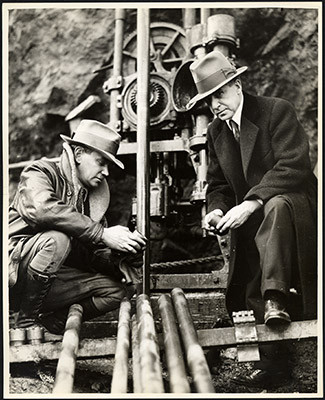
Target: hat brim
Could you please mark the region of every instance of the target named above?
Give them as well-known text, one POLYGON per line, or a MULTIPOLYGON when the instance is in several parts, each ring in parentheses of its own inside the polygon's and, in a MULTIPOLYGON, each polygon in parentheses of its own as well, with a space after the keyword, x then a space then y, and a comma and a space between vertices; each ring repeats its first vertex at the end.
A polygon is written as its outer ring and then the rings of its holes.
POLYGON ((197 102, 207 97, 213 93, 232 80, 247 70, 249 68, 246 66, 237 69, 235 74, 228 78, 220 84, 219 84, 208 91, 204 93, 198 94, 191 99, 188 103, 186 107, 188 111, 189 110, 192 109, 197 102))
POLYGON ((96 147, 90 145, 81 141, 77 141, 70 138, 69 137, 62 134, 60 136, 63 140, 69 144, 72 144, 84 146, 93 150, 99 153, 104 157, 111 161, 112 161, 122 169, 124 169, 124 164, 113 155, 96 147))

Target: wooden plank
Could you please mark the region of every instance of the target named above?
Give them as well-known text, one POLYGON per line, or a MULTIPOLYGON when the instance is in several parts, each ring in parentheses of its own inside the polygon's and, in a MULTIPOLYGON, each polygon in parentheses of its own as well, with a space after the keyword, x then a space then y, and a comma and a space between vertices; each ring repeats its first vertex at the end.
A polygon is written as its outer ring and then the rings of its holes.
MULTIPOLYGON (((282 340, 297 340, 317 337, 318 333, 318 327, 317 320, 312 320, 308 321, 302 321, 292 322, 286 329, 271 329, 266 326, 261 324, 256 326, 259 343, 272 342, 282 340)), ((11 363, 18 362, 18 363, 32 361, 38 362, 41 360, 58 359, 61 351, 61 342, 45 343, 37 345, 23 345, 18 347, 12 346, 9 349, 9 359, 11 363)), ((85 339, 81 341, 78 353, 78 359, 87 358, 98 358, 115 355, 116 346, 116 338, 105 338, 103 339, 85 339)), ((224 347, 231 347, 236 345, 235 335, 233 327, 224 328, 197 330, 198 337, 200 345, 205 348, 217 346, 224 347)), ((162 346, 163 340, 162 335, 157 335, 160 346, 162 346)))
POLYGON ((218 271, 214 271, 210 273, 168 274, 151 274, 151 280, 153 285, 152 290, 161 290, 172 289, 176 287, 180 287, 185 290, 194 289, 211 289, 226 288, 227 282, 227 274, 218 271))
MULTIPOLYGON (((9 349, 9 359, 11 363, 18 362, 18 363, 32 361, 38 362, 44 360, 58 359, 62 348, 61 342, 56 342, 54 343, 44 343, 37 345, 23 345, 18 347, 12 346, 9 349)), ((113 355, 115 354, 116 346, 116 338, 105 338, 103 339, 83 339, 80 343, 78 354, 78 359, 87 358, 98 358, 113 355)))
MULTIPOLYGON (((313 337, 317 337, 317 320, 311 320, 309 321, 299 321, 293 322, 286 327, 273 328, 271 329, 263 324, 256 325, 258 341, 259 344, 263 343, 272 342, 283 340, 305 339, 313 337)), ((233 326, 228 328, 197 330, 199 341, 202 347, 220 346, 225 347, 235 346, 236 342, 234 330, 233 326)))

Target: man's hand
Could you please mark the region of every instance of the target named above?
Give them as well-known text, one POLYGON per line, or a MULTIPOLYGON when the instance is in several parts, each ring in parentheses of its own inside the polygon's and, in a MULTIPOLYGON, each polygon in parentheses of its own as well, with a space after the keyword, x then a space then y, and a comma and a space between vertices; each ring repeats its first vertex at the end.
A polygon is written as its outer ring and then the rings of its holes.
POLYGON ((206 214, 206 215, 204 219, 204 226, 206 229, 210 229, 211 227, 215 227, 223 216, 224 215, 221 209, 216 209, 206 214))
POLYGON ((123 252, 132 253, 136 254, 139 251, 144 250, 146 243, 147 239, 143 235, 137 231, 131 232, 127 227, 118 225, 108 228, 104 228, 103 234, 101 240, 110 248, 119 251, 123 252))
POLYGON ((221 218, 216 227, 221 234, 224 233, 230 229, 235 229, 239 227, 244 224, 253 212, 262 207, 262 205, 256 200, 247 200, 234 207, 227 212, 225 216, 221 218))

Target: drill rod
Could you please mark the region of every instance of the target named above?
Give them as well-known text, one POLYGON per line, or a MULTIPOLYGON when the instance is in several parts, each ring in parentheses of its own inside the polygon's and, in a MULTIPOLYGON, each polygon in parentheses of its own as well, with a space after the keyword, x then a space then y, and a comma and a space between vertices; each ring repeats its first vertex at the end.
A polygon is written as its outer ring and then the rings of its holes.
POLYGON ((79 336, 82 320, 83 309, 81 305, 75 304, 70 307, 62 342, 62 348, 57 367, 55 380, 53 389, 53 393, 72 393, 73 388, 76 360, 79 344, 79 336))
POLYGON ((119 314, 119 318, 117 334, 116 350, 115 357, 113 373, 111 387, 111 393, 127 393, 128 369, 129 348, 130 344, 130 317, 131 305, 130 301, 126 298, 124 298, 121 303, 119 314))
POLYGON ((176 322, 176 318, 171 299, 169 295, 164 294, 159 297, 158 302, 161 317, 162 321, 164 341, 164 345, 170 382, 170 389, 172 393, 190 393, 190 387, 187 378, 179 336, 176 322))
POLYGON ((178 320, 180 330, 188 365, 192 375, 195 387, 198 393, 216 393, 213 385, 211 376, 203 350, 199 343, 197 335, 189 309, 188 303, 183 291, 179 288, 174 288, 171 293, 174 306, 178 320))

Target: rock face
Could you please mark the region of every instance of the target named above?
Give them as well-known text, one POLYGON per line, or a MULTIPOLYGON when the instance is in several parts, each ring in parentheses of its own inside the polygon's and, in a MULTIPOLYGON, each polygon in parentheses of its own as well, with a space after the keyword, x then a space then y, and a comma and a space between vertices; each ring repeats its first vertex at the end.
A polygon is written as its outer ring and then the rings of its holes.
MULTIPOLYGON (((114 9, 85 8, 81 9, 45 8, 36 9, 14 9, 9 12, 9 110, 10 162, 16 162, 42 156, 57 156, 61 148, 58 133, 70 131, 64 119, 69 112, 92 93, 101 97, 101 103, 93 107, 91 116, 105 122, 109 121, 109 97, 102 92, 102 85, 109 75, 107 71, 93 75, 93 71, 106 63, 113 46, 114 32, 114 9)), ((310 138, 312 165, 316 162, 317 111, 318 37, 317 10, 309 9, 262 8, 250 9, 213 9, 210 14, 223 13, 234 15, 236 21, 237 35, 240 39, 241 45, 238 51, 238 62, 249 66, 249 70, 243 77, 245 87, 258 94, 283 97, 293 102, 297 109, 300 118, 310 138)), ((151 21, 172 22, 182 25, 182 10, 152 9, 151 21)), ((126 34, 136 29, 136 9, 127 10, 126 34)))
POLYGON ((65 116, 87 95, 87 88, 96 76, 91 71, 101 66, 112 47, 112 41, 114 33, 114 10, 108 9, 70 9, 32 9, 30 10, 14 10, 10 12, 9 51, 9 63, 10 157, 14 162, 43 155, 57 155, 59 151, 56 147, 59 132, 68 132, 68 127, 64 120, 65 116))
MULTIPOLYGON (((67 114, 90 95, 98 95, 101 101, 93 106, 82 116, 96 119, 105 123, 109 122, 109 96, 103 92, 102 85, 110 77, 110 69, 94 74, 94 70, 108 64, 114 41, 114 22, 115 10, 106 8, 40 8, 36 9, 13 9, 9 13, 9 146, 11 163, 43 157, 57 157, 61 151, 60 133, 69 134, 69 127, 65 119, 67 114)), ((245 89, 255 94, 282 97, 292 102, 296 108, 300 119, 310 139, 312 167, 317 161, 317 97, 318 75, 318 17, 316 9, 257 8, 211 9, 211 15, 218 13, 229 14, 235 17, 237 36, 240 40, 240 47, 237 51, 237 65, 246 65, 250 67, 242 77, 245 89)), ((131 211, 131 200, 135 192, 135 166, 134 157, 126 162, 126 172, 113 170, 110 179, 112 202, 109 218, 112 223, 126 224, 131 211)), ((151 9, 151 22, 168 22, 183 26, 182 9, 151 9)), ((125 37, 136 30, 136 9, 130 9, 126 11, 125 37)), ((11 172, 10 197, 14 193, 20 169, 11 172)), ((193 170, 190 165, 189 190, 185 188, 184 192, 191 192, 193 183, 193 170)), ((178 259, 168 246, 169 259, 178 259)), ((198 253, 193 252, 192 257, 204 255, 202 248, 198 253)), ((197 11, 196 23, 200 23, 200 16, 197 11)), ((189 248, 189 242, 181 244, 189 248)))

